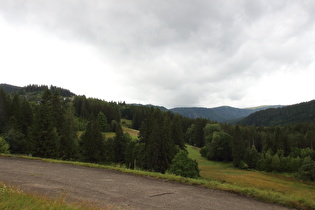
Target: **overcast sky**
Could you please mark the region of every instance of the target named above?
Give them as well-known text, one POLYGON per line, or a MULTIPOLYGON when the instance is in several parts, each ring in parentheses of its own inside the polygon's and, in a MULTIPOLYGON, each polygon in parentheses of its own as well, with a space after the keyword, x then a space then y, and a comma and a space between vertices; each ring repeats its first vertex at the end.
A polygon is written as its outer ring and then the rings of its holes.
POLYGON ((120 0, 0 0, 0 67, 1 73, 0 82, 21 86, 32 84, 56 85, 68 89, 77 94, 103 99, 109 101, 124 101, 131 103, 155 104, 169 108, 198 106, 205 107, 215 107, 225 105, 243 108, 261 105, 287 105, 315 99, 315 0, 206 0, 120 0))

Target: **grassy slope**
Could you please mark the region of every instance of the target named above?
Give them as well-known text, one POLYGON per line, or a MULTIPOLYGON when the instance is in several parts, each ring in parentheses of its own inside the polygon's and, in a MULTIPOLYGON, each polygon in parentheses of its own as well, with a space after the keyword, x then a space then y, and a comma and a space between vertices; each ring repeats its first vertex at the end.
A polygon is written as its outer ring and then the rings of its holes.
POLYGON ((250 171, 238 169, 233 167, 232 163, 225 163, 212 161, 211 162, 200 156, 199 149, 191 146, 187 146, 188 151, 191 158, 197 160, 201 171, 200 174, 205 179, 218 181, 224 184, 226 189, 232 191, 242 194, 248 194, 265 201, 278 203, 304 209, 315 209, 315 183, 310 183, 302 182, 294 178, 287 177, 279 174, 256 171, 250 171))

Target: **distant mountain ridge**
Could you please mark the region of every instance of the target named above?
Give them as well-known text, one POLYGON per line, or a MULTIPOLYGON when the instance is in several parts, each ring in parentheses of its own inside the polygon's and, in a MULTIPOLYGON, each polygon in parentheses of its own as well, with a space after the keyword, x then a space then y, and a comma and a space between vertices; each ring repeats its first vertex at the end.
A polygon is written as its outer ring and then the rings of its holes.
POLYGON ((273 105, 269 106, 262 106, 255 108, 238 108, 227 106, 223 106, 212 108, 191 107, 175 108, 169 110, 189 118, 205 118, 214 121, 222 123, 227 122, 232 122, 240 120, 244 118, 257 111, 272 108, 279 107, 283 107, 280 105, 273 105))

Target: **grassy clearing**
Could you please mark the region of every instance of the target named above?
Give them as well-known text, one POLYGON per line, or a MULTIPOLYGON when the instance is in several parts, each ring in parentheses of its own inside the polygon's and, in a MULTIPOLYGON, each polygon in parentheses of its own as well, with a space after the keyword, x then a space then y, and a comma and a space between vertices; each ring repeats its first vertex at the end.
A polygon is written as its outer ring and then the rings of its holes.
POLYGON ((53 210, 57 210, 61 209, 66 210, 80 209, 78 210, 92 209, 96 209, 96 208, 89 206, 85 206, 82 204, 66 204, 64 200, 65 199, 49 199, 45 197, 41 196, 36 196, 29 194, 27 194, 18 189, 12 187, 8 187, 0 182, 0 209, 20 210, 21 209, 48 210, 46 209, 53 210))
POLYGON ((123 127, 132 128, 132 120, 125 119, 121 119, 121 124, 123 127))
POLYGON ((122 127, 124 133, 129 133, 132 138, 138 138, 139 131, 137 130, 132 129, 127 127, 122 127))
POLYGON ((200 173, 202 177, 208 180, 215 180, 223 184, 215 186, 216 189, 221 189, 238 193, 245 195, 249 195, 264 201, 277 203, 302 209, 315 209, 315 184, 310 182, 302 182, 294 178, 285 176, 280 174, 238 169, 233 167, 232 163, 225 163, 212 161, 211 162, 200 156, 199 149, 191 146, 187 146, 188 151, 191 158, 197 160, 201 171, 200 173))

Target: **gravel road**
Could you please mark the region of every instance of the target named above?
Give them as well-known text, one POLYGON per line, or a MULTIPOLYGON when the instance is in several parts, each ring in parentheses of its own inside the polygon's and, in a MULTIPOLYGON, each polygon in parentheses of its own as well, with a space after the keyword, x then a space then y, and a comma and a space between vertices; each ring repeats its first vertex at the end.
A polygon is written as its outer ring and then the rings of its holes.
POLYGON ((110 170, 85 167, 67 164, 51 163, 38 160, 31 160, 19 158, 0 157, 0 182, 4 183, 11 186, 15 186, 26 192, 30 192, 49 196, 64 197, 68 202, 79 201, 90 202, 99 207, 110 207, 122 209, 225 209, 246 209, 250 210, 261 209, 265 210, 272 209, 287 209, 282 206, 260 202, 253 199, 226 192, 202 188, 202 187, 186 185, 172 182, 134 175, 126 174, 110 170))

